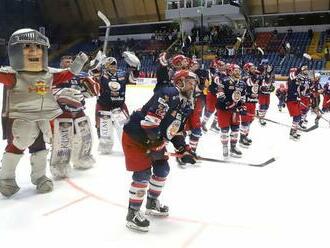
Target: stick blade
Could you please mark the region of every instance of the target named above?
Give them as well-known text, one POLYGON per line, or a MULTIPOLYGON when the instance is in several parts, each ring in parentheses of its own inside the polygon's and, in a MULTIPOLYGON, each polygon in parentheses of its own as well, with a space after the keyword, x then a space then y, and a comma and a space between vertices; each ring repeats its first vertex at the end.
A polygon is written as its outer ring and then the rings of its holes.
POLYGON ((97 14, 100 19, 102 19, 102 20, 106 25, 108 28, 111 24, 108 18, 99 10, 98 10, 97 14))
POLYGON ((312 58, 311 55, 310 55, 306 53, 305 54, 304 52, 303 57, 309 60, 313 59, 312 58))

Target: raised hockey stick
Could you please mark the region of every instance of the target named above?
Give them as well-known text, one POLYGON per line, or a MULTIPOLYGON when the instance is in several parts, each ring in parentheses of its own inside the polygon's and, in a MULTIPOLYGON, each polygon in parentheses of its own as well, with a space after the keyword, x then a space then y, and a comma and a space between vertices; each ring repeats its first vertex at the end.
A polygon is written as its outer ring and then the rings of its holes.
POLYGON ((100 11, 98 11, 97 14, 100 19, 105 23, 106 27, 106 31, 104 39, 103 50, 103 54, 106 55, 108 40, 110 33, 110 28, 111 24, 108 18, 100 11))
MULTIPOLYGON (((200 156, 199 157, 198 155, 197 160, 204 161, 220 163, 234 164, 241 165, 257 167, 264 167, 271 163, 275 161, 276 159, 273 157, 264 162, 260 163, 253 163, 241 161, 237 161, 220 159, 209 158, 200 156)), ((175 157, 179 157, 183 156, 181 154, 173 153, 168 153, 168 155, 175 157)))

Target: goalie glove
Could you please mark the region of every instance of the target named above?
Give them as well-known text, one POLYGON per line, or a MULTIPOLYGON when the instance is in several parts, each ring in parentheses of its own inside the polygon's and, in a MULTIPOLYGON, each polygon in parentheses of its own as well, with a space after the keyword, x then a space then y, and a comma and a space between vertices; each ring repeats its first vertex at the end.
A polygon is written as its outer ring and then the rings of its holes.
POLYGON ((87 55, 83 52, 79 52, 79 53, 76 57, 72 64, 70 65, 69 70, 72 74, 77 75, 80 73, 84 65, 88 60, 89 59, 87 55))
POLYGON ((127 64, 131 67, 133 67, 137 69, 138 70, 140 70, 141 64, 139 59, 136 55, 131 52, 127 51, 126 51, 122 53, 122 56, 127 64))
POLYGON ((80 91, 72 88, 63 88, 61 89, 55 89, 54 95, 58 103, 62 106, 67 106, 79 109, 79 108, 83 108, 84 102, 84 97, 80 91))
POLYGON ((89 98, 95 96, 99 96, 100 92, 100 86, 98 82, 89 77, 85 77, 80 80, 80 84, 83 89, 82 93, 84 97, 89 98))

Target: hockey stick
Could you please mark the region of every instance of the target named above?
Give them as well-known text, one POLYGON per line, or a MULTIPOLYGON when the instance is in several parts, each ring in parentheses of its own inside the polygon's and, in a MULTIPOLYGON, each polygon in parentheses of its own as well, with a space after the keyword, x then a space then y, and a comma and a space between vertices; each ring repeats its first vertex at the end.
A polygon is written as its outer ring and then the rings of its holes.
MULTIPOLYGON (((199 156, 197 156, 197 160, 204 161, 220 163, 234 164, 241 165, 256 167, 264 167, 271 163, 275 161, 276 159, 273 157, 264 162, 260 163, 252 163, 240 161, 227 160, 210 158, 199 156)), ((168 155, 179 158, 183 156, 181 154, 173 153, 168 153, 168 155)))
MULTIPOLYGON (((263 120, 276 124, 282 126, 290 128, 293 126, 283 123, 273 120, 263 117, 263 120)), ((299 128, 297 129, 303 132, 309 132, 318 128, 318 124, 315 124, 310 127, 305 129, 304 129, 299 128)), ((257 115, 254 115, 248 114, 248 116, 252 116, 257 118, 261 118, 257 115)))
POLYGON ((97 14, 100 19, 106 24, 106 31, 104 40, 103 49, 103 54, 106 55, 108 40, 110 33, 110 28, 111 24, 108 18, 100 11, 98 11, 97 14))
MULTIPOLYGON (((272 123, 287 127, 291 128, 292 126, 287 124, 272 120, 267 118, 262 118, 265 120, 272 123)), ((318 124, 315 124, 310 127, 305 129, 298 128, 298 130, 302 131, 303 132, 309 132, 318 128, 318 124)))
MULTIPOLYGON (((316 117, 319 117, 327 122, 330 127, 330 120, 327 119, 322 115, 321 111, 318 111, 318 112, 314 109, 311 110, 318 116, 316 117)), ((304 103, 300 102, 300 104, 304 106, 306 108, 308 108, 304 103)))

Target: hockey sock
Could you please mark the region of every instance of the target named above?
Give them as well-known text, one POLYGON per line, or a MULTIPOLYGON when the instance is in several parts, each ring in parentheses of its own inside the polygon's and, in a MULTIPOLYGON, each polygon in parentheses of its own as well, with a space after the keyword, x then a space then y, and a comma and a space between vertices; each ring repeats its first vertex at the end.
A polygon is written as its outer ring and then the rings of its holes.
POLYGON ((164 186, 165 185, 166 177, 158 177, 154 175, 152 175, 149 182, 148 197, 150 198, 157 199, 161 193, 164 186))
POLYGON ((147 187, 147 182, 141 182, 133 181, 130 188, 129 193, 129 208, 139 210, 143 202, 147 187))

